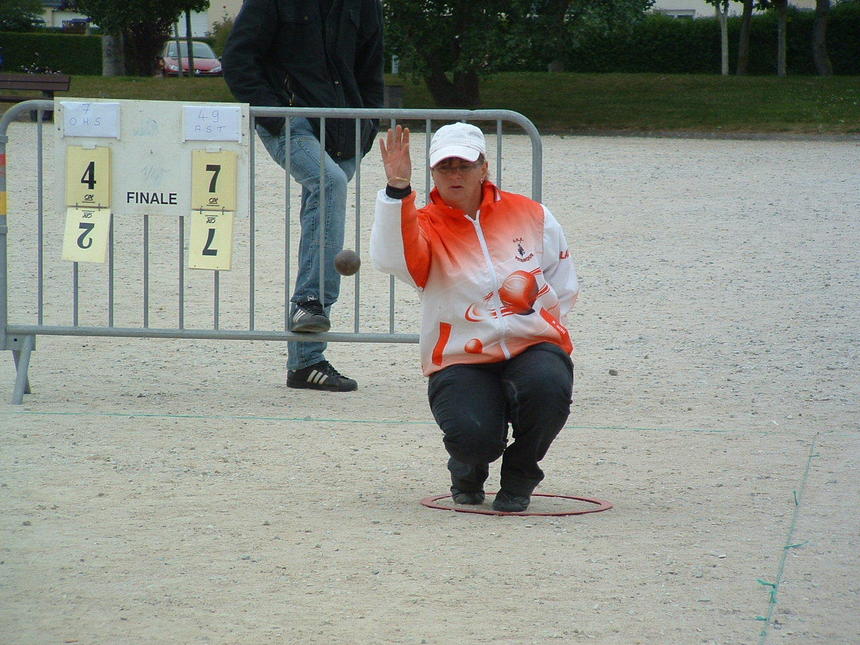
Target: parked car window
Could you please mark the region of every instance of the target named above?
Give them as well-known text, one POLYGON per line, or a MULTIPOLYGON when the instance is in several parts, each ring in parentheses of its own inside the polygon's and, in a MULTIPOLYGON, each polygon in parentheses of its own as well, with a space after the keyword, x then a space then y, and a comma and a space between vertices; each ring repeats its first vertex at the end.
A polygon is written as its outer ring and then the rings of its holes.
MULTIPOLYGON (((192 53, 194 57, 207 58, 217 58, 213 51, 208 44, 202 42, 192 41, 192 53)), ((175 58, 177 57, 177 50, 175 42, 172 42, 168 45, 167 56, 175 58)), ((182 57, 187 57, 187 52, 188 50, 186 42, 180 42, 180 46, 179 50, 182 57)))

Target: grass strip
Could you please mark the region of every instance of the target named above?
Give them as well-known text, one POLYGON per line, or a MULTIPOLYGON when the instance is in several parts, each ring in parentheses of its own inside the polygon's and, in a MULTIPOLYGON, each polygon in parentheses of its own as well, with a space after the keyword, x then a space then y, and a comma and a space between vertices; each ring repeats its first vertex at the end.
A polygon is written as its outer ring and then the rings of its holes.
MULTIPOLYGON (((525 114, 544 133, 580 133, 601 132, 742 134, 746 133, 860 135, 860 77, 845 76, 823 77, 779 77, 660 74, 595 74, 523 72, 498 74, 483 80, 480 87, 482 108, 509 109, 525 114)), ((74 76, 70 92, 56 95, 74 97, 217 102, 234 100, 222 78, 158 78, 74 76)), ((423 82, 388 75, 387 82, 404 86, 404 108, 431 108, 435 106, 423 82)))

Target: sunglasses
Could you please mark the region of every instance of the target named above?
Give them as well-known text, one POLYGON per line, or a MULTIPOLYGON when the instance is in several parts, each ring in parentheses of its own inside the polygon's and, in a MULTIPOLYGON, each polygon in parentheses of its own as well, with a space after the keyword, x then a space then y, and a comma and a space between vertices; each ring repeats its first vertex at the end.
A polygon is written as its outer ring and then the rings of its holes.
POLYGON ((479 168, 483 165, 483 162, 477 161, 470 163, 454 164, 456 163, 446 163, 443 161, 432 168, 432 170, 443 174, 450 175, 458 173, 462 173, 464 174, 479 168))

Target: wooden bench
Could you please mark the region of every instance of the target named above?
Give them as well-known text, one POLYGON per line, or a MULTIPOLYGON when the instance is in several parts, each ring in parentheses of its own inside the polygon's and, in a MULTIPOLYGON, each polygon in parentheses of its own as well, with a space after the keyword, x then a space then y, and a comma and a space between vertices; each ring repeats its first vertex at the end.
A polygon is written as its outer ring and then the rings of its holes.
MULTIPOLYGON (((18 74, 0 73, 0 91, 18 91, 22 94, 0 94, 0 102, 7 102, 16 103, 32 99, 54 99, 54 92, 69 91, 71 76, 64 74, 18 74)), ((43 120, 50 120, 52 116, 52 111, 45 111, 43 120)), ((36 120, 36 114, 34 110, 31 114, 32 120, 36 120)))

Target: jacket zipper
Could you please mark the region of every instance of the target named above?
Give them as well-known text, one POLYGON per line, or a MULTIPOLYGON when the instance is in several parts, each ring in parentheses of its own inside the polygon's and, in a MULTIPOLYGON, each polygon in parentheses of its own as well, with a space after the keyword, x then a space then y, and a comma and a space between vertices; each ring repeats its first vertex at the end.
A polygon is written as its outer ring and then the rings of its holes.
POLYGON ((288 107, 293 107, 294 105, 295 94, 292 90, 290 77, 288 73, 285 73, 283 84, 284 88, 287 93, 289 101, 288 107))
POLYGON ((502 312, 502 304, 499 293, 500 286, 498 282, 498 279, 479 219, 481 211, 477 211, 474 220, 465 215, 471 222, 475 229, 478 239, 487 267, 489 273, 492 277, 493 292, 493 296, 492 300, 495 311, 496 324, 500 329, 500 346, 506 359, 511 359, 511 354, 505 341, 506 333, 506 325, 503 319, 502 312))

